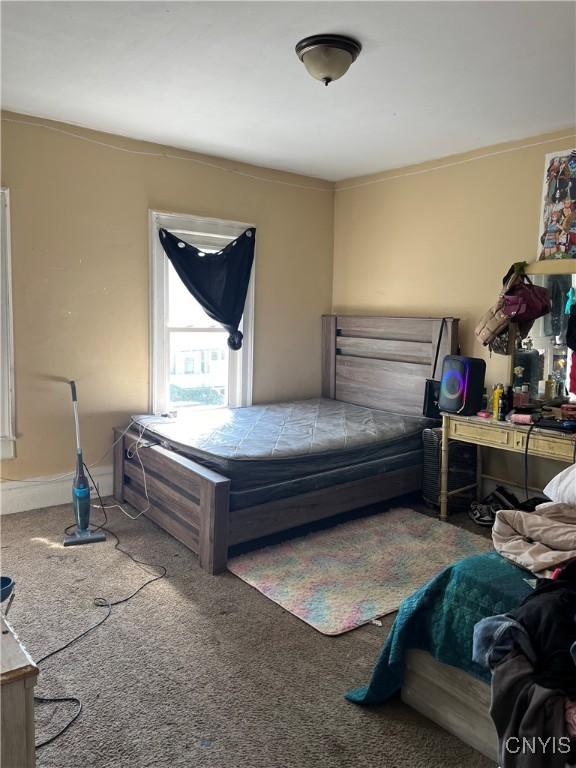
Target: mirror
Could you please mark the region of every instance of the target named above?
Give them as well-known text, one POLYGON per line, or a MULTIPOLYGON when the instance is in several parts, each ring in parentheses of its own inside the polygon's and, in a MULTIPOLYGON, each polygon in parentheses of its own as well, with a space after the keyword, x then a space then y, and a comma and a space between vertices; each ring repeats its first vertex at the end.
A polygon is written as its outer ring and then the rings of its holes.
POLYGON ((566 273, 562 274, 530 274, 533 284, 547 288, 550 294, 552 308, 550 313, 535 321, 528 336, 521 341, 521 347, 514 351, 512 363, 512 387, 528 385, 531 400, 538 399, 550 400, 559 397, 569 397, 570 401, 576 401, 576 394, 569 392, 569 373, 571 369, 573 353, 566 344, 566 333, 570 311, 570 306, 576 297, 576 274, 566 273))

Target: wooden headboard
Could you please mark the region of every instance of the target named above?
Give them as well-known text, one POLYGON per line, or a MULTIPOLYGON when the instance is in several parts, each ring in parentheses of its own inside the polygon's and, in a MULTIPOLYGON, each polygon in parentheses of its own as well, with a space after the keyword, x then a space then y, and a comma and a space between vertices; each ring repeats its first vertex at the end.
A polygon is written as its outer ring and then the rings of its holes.
MULTIPOLYGON (((345 315, 323 315, 322 320, 323 337, 322 346, 322 396, 373 408, 414 415, 422 415, 425 380, 431 376, 442 318, 396 317, 345 315)), ((458 319, 448 317, 441 341, 436 378, 440 379, 444 355, 457 353, 458 341, 458 319)))

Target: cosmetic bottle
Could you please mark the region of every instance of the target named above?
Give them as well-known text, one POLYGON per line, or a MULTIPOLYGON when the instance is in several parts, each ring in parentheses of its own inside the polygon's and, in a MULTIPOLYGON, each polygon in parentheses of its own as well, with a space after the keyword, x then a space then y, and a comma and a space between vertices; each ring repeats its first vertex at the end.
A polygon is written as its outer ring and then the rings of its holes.
POLYGON ((493 396, 492 409, 492 413, 493 419, 497 420, 499 418, 499 414, 500 400, 503 394, 503 385, 499 382, 494 389, 493 396))

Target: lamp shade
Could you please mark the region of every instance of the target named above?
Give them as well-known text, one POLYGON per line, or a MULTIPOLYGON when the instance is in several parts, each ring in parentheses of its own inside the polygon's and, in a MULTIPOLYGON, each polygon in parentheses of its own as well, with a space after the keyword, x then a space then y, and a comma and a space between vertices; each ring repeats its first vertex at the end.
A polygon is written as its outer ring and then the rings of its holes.
POLYGON ((357 57, 361 49, 361 44, 351 38, 338 35, 316 35, 301 40, 296 47, 296 52, 311 76, 327 85, 343 76, 357 57))

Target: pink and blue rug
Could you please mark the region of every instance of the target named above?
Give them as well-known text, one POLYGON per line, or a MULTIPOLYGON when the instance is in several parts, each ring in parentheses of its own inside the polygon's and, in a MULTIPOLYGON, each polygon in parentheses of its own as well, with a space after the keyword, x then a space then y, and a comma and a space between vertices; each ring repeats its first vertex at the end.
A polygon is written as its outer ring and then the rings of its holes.
POLYGON ((331 635, 341 634, 396 610, 404 599, 454 561, 492 550, 491 540, 406 508, 398 508, 373 516, 356 520, 233 558, 228 563, 229 570, 285 609, 324 634, 331 635))

